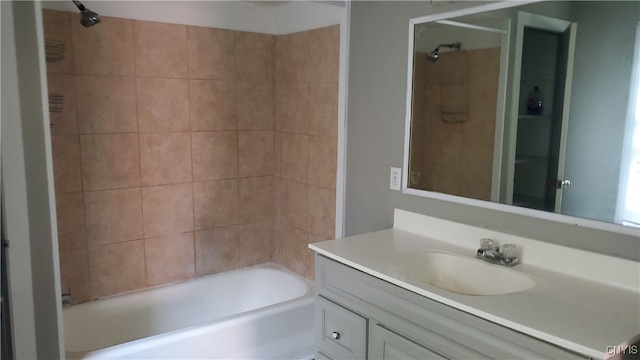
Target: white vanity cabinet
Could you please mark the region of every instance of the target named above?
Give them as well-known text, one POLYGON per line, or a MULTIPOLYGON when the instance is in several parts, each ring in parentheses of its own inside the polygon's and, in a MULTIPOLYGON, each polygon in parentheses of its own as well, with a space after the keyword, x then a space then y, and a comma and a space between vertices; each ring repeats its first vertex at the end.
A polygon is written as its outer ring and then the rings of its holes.
POLYGON ((320 255, 316 254, 316 328, 317 348, 316 359, 458 359, 462 358, 483 359, 495 358, 500 359, 583 359, 588 358, 451 307, 435 301, 320 255))

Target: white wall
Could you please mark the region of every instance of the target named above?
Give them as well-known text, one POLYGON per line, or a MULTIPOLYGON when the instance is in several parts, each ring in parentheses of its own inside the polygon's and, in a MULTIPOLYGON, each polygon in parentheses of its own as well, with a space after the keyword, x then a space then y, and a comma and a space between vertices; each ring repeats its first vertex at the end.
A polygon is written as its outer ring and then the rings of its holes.
POLYGON ((622 142, 627 114, 628 94, 631 78, 636 29, 640 16, 640 1, 619 1, 615 6, 602 2, 581 2, 581 6, 575 12, 578 24, 572 93, 566 158, 565 177, 573 182, 571 188, 563 192, 562 212, 566 214, 613 222, 618 191, 622 142))
MULTIPOLYGON (((415 51, 427 53, 435 49, 439 44, 460 42, 462 43, 461 50, 467 50, 500 47, 502 40, 502 35, 498 33, 449 25, 433 23, 427 23, 416 27, 415 51)), ((473 24, 501 30, 505 25, 503 20, 494 20, 485 21, 474 21, 473 24)), ((448 49, 441 49, 442 52, 451 51, 448 49)), ((464 22, 471 23, 469 20, 464 22)))

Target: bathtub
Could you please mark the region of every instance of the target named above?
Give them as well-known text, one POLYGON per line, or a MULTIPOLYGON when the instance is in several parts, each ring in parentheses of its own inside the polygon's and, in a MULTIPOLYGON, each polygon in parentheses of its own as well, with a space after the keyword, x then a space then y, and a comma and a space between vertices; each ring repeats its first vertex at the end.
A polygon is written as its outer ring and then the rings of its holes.
POLYGON ((274 359, 312 359, 314 351, 313 320, 314 292, 310 282, 274 263, 260 265, 208 276, 177 284, 65 307, 63 313, 66 353, 68 359, 274 359))

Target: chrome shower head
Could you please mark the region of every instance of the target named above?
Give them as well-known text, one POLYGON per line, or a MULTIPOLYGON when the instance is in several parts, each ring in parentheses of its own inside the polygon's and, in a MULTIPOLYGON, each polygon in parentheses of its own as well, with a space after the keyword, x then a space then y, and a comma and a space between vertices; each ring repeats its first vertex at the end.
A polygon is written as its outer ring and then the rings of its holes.
POLYGON ((427 56, 427 60, 431 62, 437 62, 439 58, 438 49, 436 49, 433 51, 428 53, 427 56))
POLYGON ((81 12, 81 16, 80 21, 83 26, 87 28, 96 24, 100 22, 100 16, 96 13, 86 8, 80 1, 76 0, 71 0, 77 7, 81 12))
POLYGON ((439 58, 439 51, 441 47, 449 48, 454 50, 455 51, 460 50, 461 46, 461 42, 455 42, 457 43, 442 44, 438 45, 432 52, 427 53, 427 60, 431 62, 437 62, 439 58))

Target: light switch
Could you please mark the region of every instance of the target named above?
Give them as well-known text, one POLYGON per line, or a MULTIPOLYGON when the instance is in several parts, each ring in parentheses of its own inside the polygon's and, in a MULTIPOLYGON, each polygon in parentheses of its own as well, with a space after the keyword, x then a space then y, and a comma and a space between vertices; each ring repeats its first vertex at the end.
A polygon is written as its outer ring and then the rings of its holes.
POLYGON ((393 190, 398 190, 398 192, 401 188, 401 168, 399 168, 391 167, 390 172, 390 189, 393 190))

